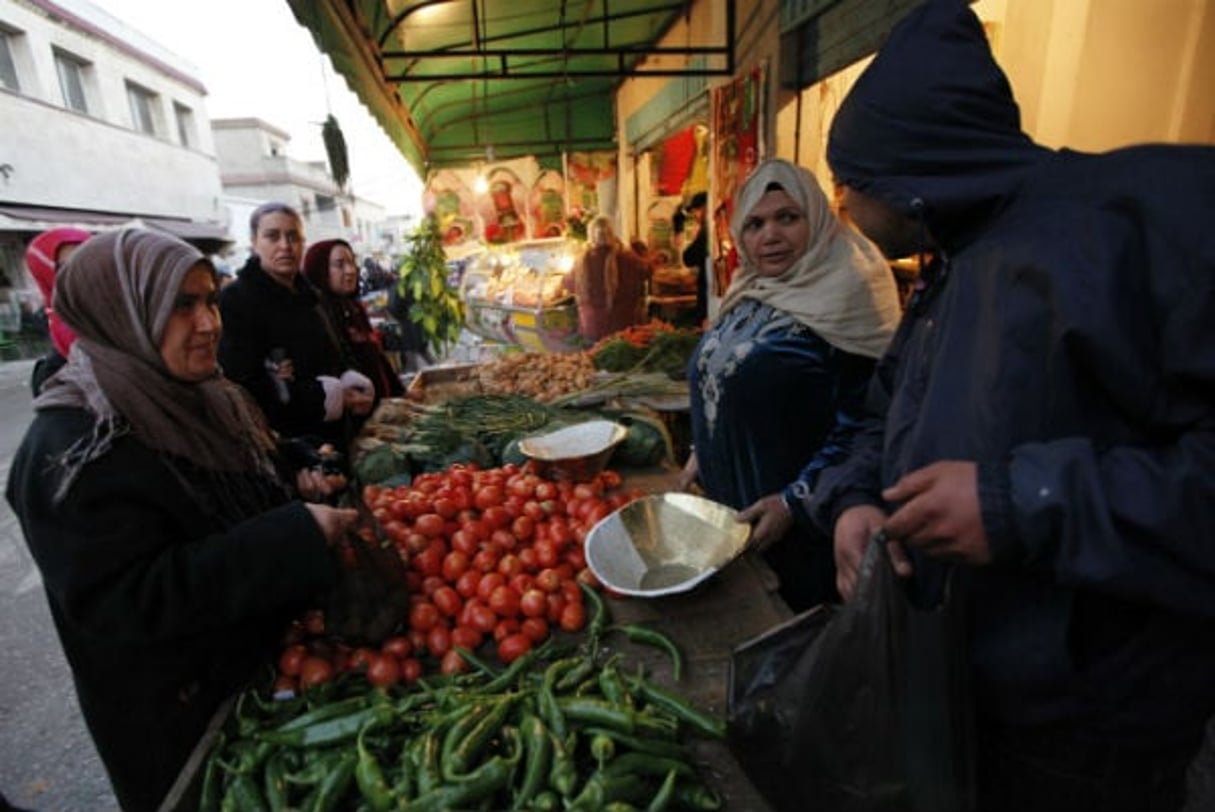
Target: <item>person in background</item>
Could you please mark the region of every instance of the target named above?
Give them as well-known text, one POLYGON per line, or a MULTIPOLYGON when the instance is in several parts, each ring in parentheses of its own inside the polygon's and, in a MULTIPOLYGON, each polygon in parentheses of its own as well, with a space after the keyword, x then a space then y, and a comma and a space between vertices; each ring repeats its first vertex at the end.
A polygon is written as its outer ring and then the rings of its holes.
MULTIPOLYGON (((13 461, 6 492, 42 576, 51 613, 71 669, 82 712, 124 811, 156 810, 221 703, 246 685, 257 667, 270 659, 288 624, 338 580, 334 545, 357 519, 357 512, 293 500, 276 463, 271 433, 249 395, 220 375, 216 355, 220 334, 216 271, 200 252, 171 236, 128 228, 92 237, 78 249, 57 277, 55 303, 60 317, 78 335, 67 362, 34 402, 36 415, 13 461)), ((299 487, 324 496, 323 480, 306 471, 297 480, 299 487)))
POLYGON ((336 331, 345 365, 360 372, 373 382, 376 402, 385 397, 400 397, 404 391, 400 380, 381 347, 379 338, 358 295, 359 273, 353 249, 346 240, 332 239, 318 242, 309 247, 304 258, 304 274, 317 290, 326 315, 336 331))
POLYGON ((435 359, 421 325, 414 321, 410 314, 414 299, 402 279, 390 287, 387 310, 397 324, 398 351, 400 359, 400 369, 405 373, 416 373, 434 364, 435 359))
POLYGON ((272 427, 285 437, 313 437, 318 445, 328 443, 344 451, 353 423, 369 414, 376 400, 373 381, 344 361, 340 336, 321 308, 317 290, 300 272, 304 241, 302 220, 296 211, 285 204, 270 202, 255 209, 250 219, 252 253, 234 282, 224 287, 218 299, 225 327, 218 354, 225 375, 247 389, 265 413, 272 427))
POLYGON ((31 389, 35 397, 39 393, 45 380, 55 373, 65 362, 75 335, 56 313, 54 305, 54 283, 57 270, 68 259, 78 246, 90 237, 90 232, 75 228, 58 228, 41 233, 31 241, 25 253, 26 266, 42 294, 52 348, 35 363, 31 376, 31 389))
POLYGON ((708 255, 708 230, 706 218, 707 204, 707 193, 702 191, 694 194, 686 207, 687 216, 696 223, 696 232, 694 238, 684 249, 681 255, 682 264, 696 272, 696 304, 691 316, 695 327, 703 325, 708 313, 709 272, 706 266, 708 255))
POLYGON ((880 364, 850 457, 823 471, 804 505, 823 527, 833 531, 841 592, 851 595, 863 550, 877 529, 893 540, 891 557, 912 593, 929 606, 939 598, 950 567, 963 593, 977 730, 978 808, 988 812, 1029 809, 1146 812, 1182 808, 1186 772, 1215 706, 1215 230, 1215 149, 1208 146, 1140 145, 1097 154, 1043 148, 1022 131, 1017 104, 975 14, 960 0, 918 6, 899 24, 847 95, 831 125, 827 156, 850 218, 892 258, 932 254, 895 340, 880 364))
POLYGON ((721 309, 700 340, 688 366, 692 447, 679 484, 685 490, 695 481, 709 498, 741 510, 740 519, 754 523, 751 544, 762 551, 780 579, 780 595, 796 611, 837 599, 830 538, 814 529, 807 516, 793 513, 798 495, 811 491, 819 468, 847 454, 847 444, 828 440, 834 422, 858 419, 875 361, 888 344, 900 315, 891 271, 876 248, 833 214, 813 174, 786 161, 773 159, 760 164, 742 186, 732 227, 742 263, 722 301, 721 309))
POLYGON ((590 344, 605 336, 646 321, 646 286, 652 272, 650 265, 623 245, 614 232, 610 218, 601 215, 594 218, 588 226, 588 245, 564 283, 566 289, 574 293, 578 310, 579 330, 582 340, 590 344))

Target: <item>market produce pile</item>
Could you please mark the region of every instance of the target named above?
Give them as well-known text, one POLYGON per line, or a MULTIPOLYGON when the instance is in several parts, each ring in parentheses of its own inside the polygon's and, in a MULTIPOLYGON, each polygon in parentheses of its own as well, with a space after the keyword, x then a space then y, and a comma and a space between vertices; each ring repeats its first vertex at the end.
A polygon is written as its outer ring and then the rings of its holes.
POLYGON ((584 635, 561 642, 550 640, 517 656, 502 670, 461 648, 452 649, 475 670, 369 688, 356 672, 314 686, 295 696, 279 699, 256 687, 241 695, 207 762, 201 784, 199 809, 403 810, 407 812, 454 809, 608 811, 688 809, 719 810, 723 801, 699 774, 692 740, 724 737, 723 721, 702 711, 609 648, 612 643, 654 645, 672 658, 672 674, 678 680, 682 655, 672 640, 645 626, 611 627, 607 607, 590 586, 580 586, 594 610, 584 635))
MULTIPOLYGON (((415 680, 424 673, 462 673, 470 666, 454 652, 457 646, 472 650, 491 644, 499 661, 507 663, 549 638, 551 630, 581 631, 587 619, 582 585, 596 585, 583 551, 583 542, 591 527, 613 511, 641 496, 641 491, 624 489, 618 473, 607 469, 585 483, 547 481, 536 474, 532 465, 485 469, 459 463, 442 472, 420 474, 411 485, 391 487, 366 486, 362 495, 384 538, 404 564, 401 587, 410 599, 406 628, 371 649, 360 642, 331 638, 322 612, 314 610, 293 627, 279 661, 275 690, 288 693, 308 688, 349 671, 362 671, 371 683, 383 686, 415 680)), ((380 544, 373 535, 365 543, 380 544)))

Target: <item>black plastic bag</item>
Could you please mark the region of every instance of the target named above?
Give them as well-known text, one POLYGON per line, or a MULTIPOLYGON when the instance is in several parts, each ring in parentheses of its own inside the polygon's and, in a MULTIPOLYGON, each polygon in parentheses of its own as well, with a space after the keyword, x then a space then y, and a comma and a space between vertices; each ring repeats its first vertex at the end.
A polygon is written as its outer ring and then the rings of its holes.
POLYGON ((874 541, 865 552, 853 601, 841 607, 817 606, 735 649, 731 656, 728 704, 728 741, 735 756, 768 802, 780 812, 967 812, 973 808, 973 730, 958 596, 947 587, 941 606, 928 611, 914 608, 890 565, 884 541, 874 541))

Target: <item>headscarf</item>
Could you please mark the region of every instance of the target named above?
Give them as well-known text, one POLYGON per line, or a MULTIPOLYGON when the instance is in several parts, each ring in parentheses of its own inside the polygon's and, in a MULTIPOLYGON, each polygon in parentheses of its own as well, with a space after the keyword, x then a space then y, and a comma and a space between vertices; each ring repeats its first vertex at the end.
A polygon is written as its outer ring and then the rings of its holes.
POLYGON ((851 353, 876 358, 884 352, 901 315, 892 271, 875 246, 835 216, 812 173, 784 160, 774 159, 761 163, 742 186, 731 226, 741 263, 722 301, 718 319, 743 298, 756 299, 790 315, 834 346, 851 353), (779 277, 760 276, 742 238, 743 224, 771 184, 778 184, 803 210, 811 228, 807 252, 779 277))
POLYGON ((65 366, 48 380, 33 406, 38 411, 60 407, 84 408, 95 417, 94 430, 59 461, 65 473, 55 497, 62 498, 83 466, 105 454, 116 438, 129 431, 148 447, 207 472, 270 477, 269 449, 274 445, 261 415, 240 388, 218 374, 198 383, 173 378, 160 356, 161 339, 186 273, 202 262, 213 274, 215 270, 199 251, 175 237, 140 229, 127 229, 95 235, 81 246, 58 273, 55 298, 60 315, 78 334, 65 366))
POLYGON ((588 225, 588 235, 595 230, 601 230, 604 241, 588 244, 574 272, 575 296, 579 302, 585 302, 594 307, 607 307, 614 299, 619 283, 619 272, 617 256, 622 247, 620 240, 616 237, 610 218, 605 215, 597 215, 588 225), (588 261, 594 254, 602 254, 604 262, 602 273, 602 288, 597 288, 591 284, 588 261), (594 295, 602 290, 602 297, 594 295))
POLYGON ((76 228, 64 227, 50 230, 38 235, 30 242, 25 254, 26 264, 41 292, 44 301, 50 335, 55 350, 66 359, 75 335, 69 327, 62 322, 54 306, 54 284, 59 250, 64 247, 83 243, 91 236, 89 232, 76 228))
POLYGON ((308 248, 303 261, 303 270, 306 277, 318 291, 329 312, 334 328, 347 330, 346 339, 358 343, 369 341, 372 334, 372 326, 365 310, 357 295, 338 294, 331 289, 329 274, 330 255, 336 246, 345 246, 354 256, 354 250, 347 241, 340 239, 331 239, 317 242, 308 248))

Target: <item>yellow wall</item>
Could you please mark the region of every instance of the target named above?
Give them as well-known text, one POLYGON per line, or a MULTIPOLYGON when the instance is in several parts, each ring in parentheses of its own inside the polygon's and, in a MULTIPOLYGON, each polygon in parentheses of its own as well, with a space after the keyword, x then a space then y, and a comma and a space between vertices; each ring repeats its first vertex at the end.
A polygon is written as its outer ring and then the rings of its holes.
MULTIPOLYGON (((1215 143, 1215 0, 1017 0, 979 0, 973 8, 991 32, 996 58, 1007 73, 1021 109, 1023 126, 1040 144, 1098 152, 1143 141, 1215 143)), ((824 158, 826 132, 841 99, 870 59, 866 59, 801 92, 800 137, 794 137, 798 122, 796 93, 780 98, 775 123, 775 155, 796 160, 816 173, 829 193, 830 181, 824 158)))

